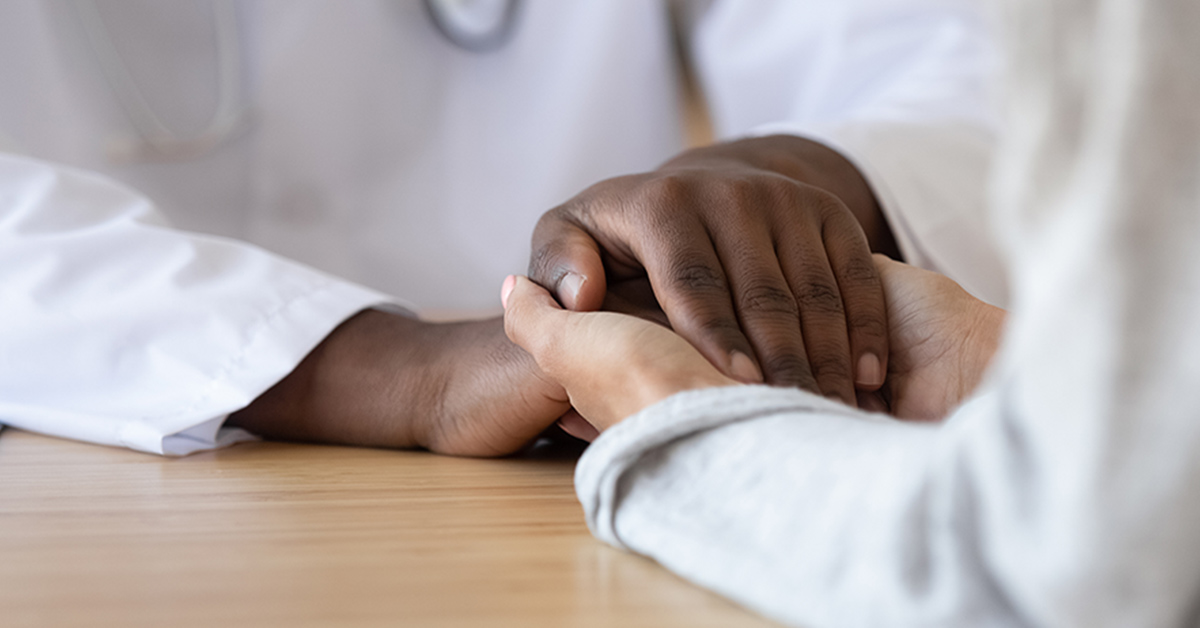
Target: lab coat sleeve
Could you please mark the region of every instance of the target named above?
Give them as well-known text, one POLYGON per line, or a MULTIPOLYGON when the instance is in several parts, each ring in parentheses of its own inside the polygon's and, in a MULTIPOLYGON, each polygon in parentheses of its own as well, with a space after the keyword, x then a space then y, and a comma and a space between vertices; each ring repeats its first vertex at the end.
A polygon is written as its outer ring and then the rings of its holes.
POLYGON ((91 174, 15 156, 0 155, 0 423, 36 432, 167 455, 181 455, 250 438, 245 432, 221 426, 228 413, 243 407, 291 371, 301 359, 341 322, 361 309, 394 301, 383 294, 334 278, 242 243, 170 229, 148 200, 114 182, 91 174))
POLYGON ((1008 291, 1001 257, 986 220, 985 181, 991 165, 995 139, 998 63, 992 21, 978 0, 848 0, 844 2, 720 0, 696 19, 689 40, 717 136, 724 139, 747 135, 790 134, 810 138, 836 149, 856 165, 872 188, 907 262, 950 275, 976 296, 997 305, 1005 305, 1008 291))
POLYGON ((1001 353, 981 392, 940 426, 902 423, 843 407, 801 391, 750 387, 709 389, 675 395, 604 433, 584 455, 577 470, 577 490, 594 533, 612 544, 653 557, 669 569, 786 623, 804 626, 1195 626, 1200 589, 1200 416, 1192 395, 1200 376, 1200 183, 1200 74, 1178 61, 1200 59, 1195 3, 1171 0, 1023 0, 1011 11, 1020 42, 1013 55, 1013 127, 999 158, 997 225, 1011 248, 1015 304, 1001 353))

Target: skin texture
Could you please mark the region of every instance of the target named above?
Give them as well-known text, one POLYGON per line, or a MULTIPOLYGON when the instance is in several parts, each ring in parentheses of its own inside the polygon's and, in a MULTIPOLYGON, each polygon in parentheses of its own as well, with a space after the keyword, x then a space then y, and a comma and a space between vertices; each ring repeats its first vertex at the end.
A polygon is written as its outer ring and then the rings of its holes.
MULTIPOLYGON (((599 432, 571 408, 565 392, 542 374, 530 356, 506 338, 501 319, 455 323, 430 323, 376 310, 366 310, 345 321, 302 361, 295 370, 245 408, 231 415, 227 422, 269 439, 394 448, 423 448, 448 455, 497 456, 515 452, 556 422, 569 434, 590 442, 599 432)), ((615 283, 607 293, 604 308, 668 324, 645 278, 615 283)))
POLYGON ((397 448, 425 448, 438 453, 472 456, 497 456, 517 451, 570 409, 565 393, 539 371, 531 358, 505 338, 501 319, 444 324, 430 323, 376 310, 364 310, 338 327, 287 376, 248 406, 230 416, 228 423, 272 439, 397 448))
POLYGON ((800 386, 855 404, 856 391, 875 391, 882 385, 888 362, 888 329, 883 291, 870 251, 896 254, 895 242, 870 188, 855 167, 835 151, 815 142, 791 136, 772 136, 714 145, 683 153, 654 172, 606 179, 543 216, 534 233, 529 277, 549 288, 569 310, 592 311, 602 307, 609 284, 647 277, 671 326, 721 371, 741 381, 800 386))
MULTIPOLYGON (((826 146, 800 138, 777 136, 720 144, 683 153, 654 172, 613 179, 598 184, 542 218, 534 236, 533 277, 555 287, 562 302, 575 309, 627 312, 671 326, 724 372, 745 381, 801 386, 850 402, 881 387, 888 362, 886 305, 871 249, 895 252, 895 244, 869 187, 852 164, 826 146)), ((478 456, 511 454, 558 420, 563 429, 582 438, 595 438, 595 429, 570 408, 566 391, 542 375, 530 357, 507 341, 500 319, 437 325, 369 309, 344 322, 287 377, 228 420, 266 438, 400 448, 422 447, 441 453, 478 456)))
MULTIPOLYGON (((680 391, 706 387, 739 384, 719 372, 692 345, 670 329, 638 317, 608 312, 577 313, 563 310, 549 293, 528 279, 518 278, 505 284, 505 326, 507 334, 534 357, 539 367, 559 385, 582 416, 601 432, 646 407, 680 391)), ((895 262, 880 255, 874 258, 887 290, 893 357, 888 381, 881 391, 863 399, 871 410, 890 411, 901 418, 932 419, 944 417, 976 388, 997 347, 1004 321, 1004 312, 975 299, 946 277, 895 262)))
POLYGON ((535 358, 540 369, 562 385, 562 390, 580 415, 601 431, 644 408, 677 392, 704 387, 738 385, 736 381, 722 374, 690 344, 679 335, 663 326, 635 316, 610 312, 570 312, 563 309, 548 292, 525 277, 510 278, 504 286, 505 324, 508 335, 535 358))
POLYGON ((876 262, 882 276, 889 307, 889 319, 892 350, 887 382, 878 392, 860 394, 860 407, 888 412, 899 418, 915 420, 937 420, 945 417, 976 389, 998 347, 1006 315, 1004 311, 974 298, 956 283, 943 275, 917 268, 876 255, 876 262), (869 395, 875 399, 863 400, 863 395, 869 395))

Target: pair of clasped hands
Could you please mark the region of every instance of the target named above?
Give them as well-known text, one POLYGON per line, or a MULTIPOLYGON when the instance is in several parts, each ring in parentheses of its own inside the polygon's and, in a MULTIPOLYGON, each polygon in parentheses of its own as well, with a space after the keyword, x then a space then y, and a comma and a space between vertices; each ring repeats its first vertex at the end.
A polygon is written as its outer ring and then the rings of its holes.
POLYGON ((773 136, 720 144, 683 153, 655 171, 602 181, 542 217, 534 233, 530 277, 508 277, 502 289, 504 319, 435 324, 370 309, 336 329, 292 374, 229 420, 267 437, 388 447, 420 447, 452 455, 501 455, 516 451, 556 421, 568 432, 588 440, 628 416, 677 392, 698 388, 759 383, 803 388, 865 409, 913 419, 941 418, 974 388, 995 349, 1004 313, 975 299, 945 277, 896 262, 872 251, 896 255, 895 242, 870 188, 854 166, 834 150, 801 137, 773 136))

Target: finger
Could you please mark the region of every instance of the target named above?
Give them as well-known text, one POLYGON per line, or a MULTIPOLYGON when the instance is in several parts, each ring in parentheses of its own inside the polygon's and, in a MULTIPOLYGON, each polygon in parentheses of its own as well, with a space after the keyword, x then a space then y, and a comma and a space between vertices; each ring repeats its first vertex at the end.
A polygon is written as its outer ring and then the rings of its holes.
POLYGON ((840 399, 851 406, 856 404, 850 348, 842 299, 819 234, 807 229, 799 238, 778 244, 778 253, 783 272, 796 299, 800 318, 800 326, 810 367, 822 393, 840 399))
POLYGON ((586 230, 573 220, 566 211, 560 208, 547 213, 539 221, 532 237, 532 253, 529 270, 529 278, 550 290, 567 309, 575 311, 593 311, 599 309, 605 297, 606 279, 599 245, 586 230))
POLYGON ((558 419, 557 423, 561 429, 576 438, 589 442, 594 441, 600 434, 599 430, 585 419, 576 410, 572 409, 558 419))
POLYGON ((728 276, 738 319, 757 356, 767 382, 774 385, 799 387, 819 392, 806 354, 796 299, 782 272, 770 234, 765 228, 751 232, 725 232, 717 239, 718 253, 728 276))
POLYGON ((831 218, 825 222, 824 233, 825 249, 841 295, 854 370, 854 381, 857 389, 876 390, 883 385, 886 373, 889 348, 886 300, 880 274, 874 262, 864 234, 856 221, 847 212, 831 218))
POLYGON ((556 374, 546 367, 555 353, 568 315, 546 290, 525 277, 508 276, 502 289, 502 302, 505 308, 504 319, 505 332, 509 339, 531 355, 542 370, 552 377, 556 374))
POLYGON ((670 327, 669 321, 659 305, 648 278, 644 277, 620 281, 610 281, 603 307, 604 311, 627 314, 654 322, 665 327, 670 327))
POLYGON ((888 414, 890 409, 878 391, 868 391, 858 390, 856 392, 859 408, 869 412, 884 414, 888 414))
POLYGON ((635 252, 645 266, 655 293, 673 329, 697 348, 704 357, 726 375, 743 382, 756 383, 763 381, 762 371, 750 342, 743 333, 733 307, 728 280, 707 231, 697 222, 674 231, 672 241, 654 240, 640 243, 635 252))
POLYGON ((875 253, 871 257, 874 266, 880 278, 881 285, 886 285, 891 277, 895 277, 897 273, 901 273, 912 268, 911 266, 905 263, 897 261, 883 254, 875 253))

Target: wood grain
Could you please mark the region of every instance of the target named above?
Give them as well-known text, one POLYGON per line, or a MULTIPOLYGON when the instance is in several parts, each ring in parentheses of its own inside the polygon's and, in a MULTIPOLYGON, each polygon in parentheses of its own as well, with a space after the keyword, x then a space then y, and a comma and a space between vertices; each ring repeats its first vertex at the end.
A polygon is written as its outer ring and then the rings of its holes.
POLYGON ((274 443, 252 443, 175 460, 7 430, 0 434, 0 626, 623 626, 762 626, 770 624, 716 596, 684 582, 650 561, 603 546, 588 534, 572 486, 573 458, 456 459, 428 454, 274 443))

